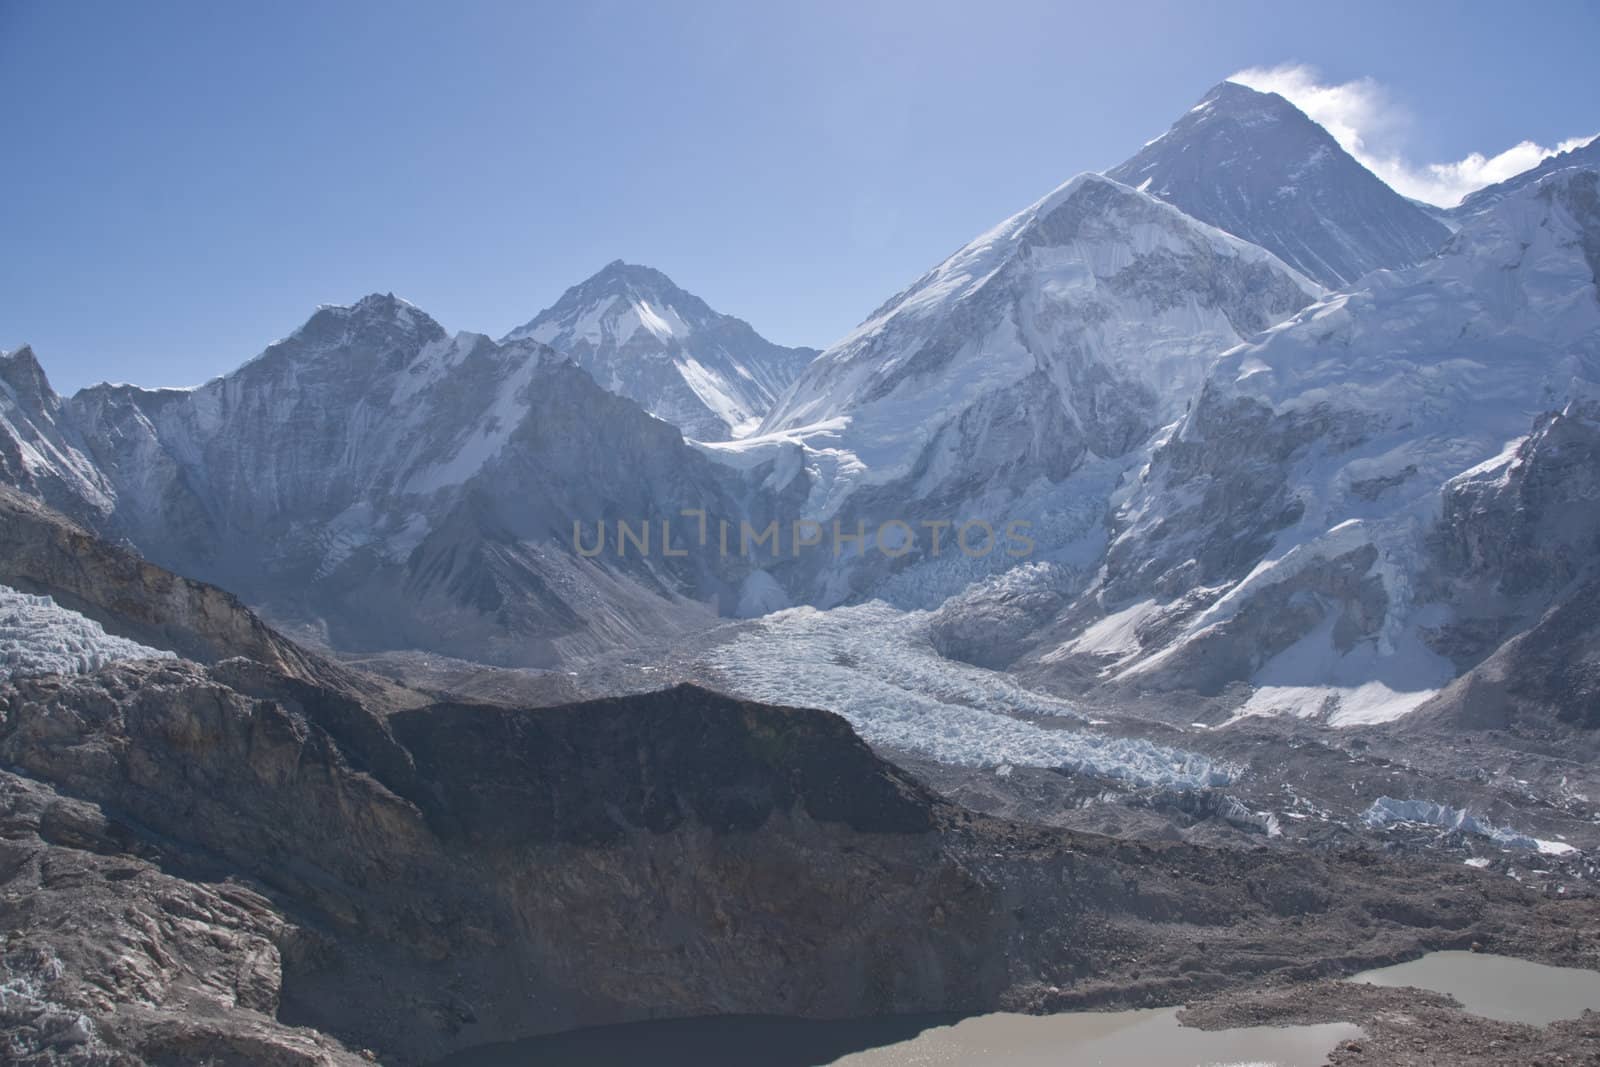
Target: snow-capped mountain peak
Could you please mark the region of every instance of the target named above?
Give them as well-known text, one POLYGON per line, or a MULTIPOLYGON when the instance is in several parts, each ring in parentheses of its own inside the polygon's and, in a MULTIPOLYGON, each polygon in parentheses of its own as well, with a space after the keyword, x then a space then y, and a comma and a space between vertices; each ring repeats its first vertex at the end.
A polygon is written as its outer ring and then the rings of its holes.
POLYGON ((1249 126, 1260 126, 1283 122, 1292 122, 1304 117, 1292 103, 1278 93, 1259 91, 1237 82, 1224 80, 1215 86, 1164 136, 1203 124, 1228 119, 1249 126))
POLYGON ((428 314, 410 302, 391 293, 371 293, 348 305, 330 304, 320 305, 313 314, 290 338, 330 337, 336 329, 351 333, 358 331, 393 331, 403 336, 436 339, 446 336, 444 328, 428 314))
POLYGON ((598 345, 606 342, 627 343, 637 331, 644 331, 663 342, 687 337, 697 328, 704 328, 717 316, 701 299, 678 288, 667 276, 650 267, 628 264, 619 258, 584 282, 568 290, 557 304, 506 336, 508 340, 525 337, 560 348, 569 348, 576 342, 598 345))
POLYGON ((0 483, 17 486, 78 519, 109 513, 113 505, 109 486, 80 446, 78 437, 62 418, 62 404, 30 346, 24 345, 9 353, 0 353, 0 483))
POLYGON ((25 344, 9 353, 0 352, 0 381, 10 388, 21 402, 42 403, 46 397, 53 395, 44 371, 30 346, 25 344))
MULTIPOLYGON (((1152 459, 1120 509, 1097 597, 1142 637, 1121 651, 1108 676, 1130 684, 1192 687, 1208 693, 1242 680, 1257 687, 1245 712, 1319 715, 1337 724, 1381 721, 1407 712, 1535 613, 1564 578, 1559 567, 1539 567, 1532 526, 1591 531, 1578 512, 1563 526, 1558 505, 1535 511, 1506 504, 1521 528, 1475 499, 1506 479, 1530 425, 1600 379, 1600 173, 1569 168, 1522 188, 1468 219, 1439 255, 1406 270, 1377 272, 1218 358, 1192 407, 1152 459)), ((1080 635, 1045 657, 1066 665, 1093 643, 1080 635)), ((1557 487, 1554 474, 1539 474, 1545 488, 1557 487)), ((1579 559, 1582 553, 1560 550, 1552 558, 1579 559)))
POLYGON ((572 358, 606 388, 636 401, 654 415, 679 427, 686 435, 703 440, 724 440, 750 432, 816 352, 811 349, 782 347, 764 339, 744 321, 718 312, 658 270, 617 260, 567 292, 555 304, 506 336, 505 341, 526 339, 548 345, 572 358))
POLYGON ((1375 269, 1411 266, 1431 254, 1449 237, 1449 228, 1389 188, 1338 145, 1331 135, 1282 96, 1226 81, 1218 85, 1162 135, 1147 143, 1135 156, 1106 174, 1167 201, 1194 217, 1268 248, 1290 265, 1327 286, 1339 289, 1375 269))
MULTIPOLYGON (((1272 323, 1320 293, 1319 287, 1258 247, 1196 221, 1164 203, 1101 175, 1082 173, 968 244, 873 313, 861 326, 822 355, 768 420, 765 431, 791 430, 854 412, 860 429, 872 419, 861 410, 948 378, 950 396, 936 410, 955 415, 966 386, 982 390, 1013 365, 1008 349, 1022 349, 1013 368, 1020 377, 1042 370, 1055 379, 1069 374, 1066 364, 1107 360, 1142 364, 1140 371, 1165 380, 1161 409, 1182 401, 1209 355, 1272 323), (1203 280, 1185 271, 1214 265, 1224 259, 1256 278, 1260 300, 1252 304, 1223 289, 1207 293, 1204 303, 1217 312, 1219 331, 1193 324, 1164 323, 1161 316, 1178 308, 1177 288, 1203 280), (1166 362, 1179 349, 1199 352, 1180 373, 1166 362), (973 331, 990 320, 1005 335, 984 343, 973 331), (1070 324, 1073 337, 1051 344, 1043 336, 1070 324), (1007 307, 1026 296, 1031 307, 1007 307), (971 359, 954 358, 968 349, 971 359)), ((920 416, 899 424, 908 433, 925 435, 935 426, 920 416)))
MULTIPOLYGON (((1077 176, 968 244, 909 286, 814 362, 768 418, 761 435, 717 450, 723 459, 738 451, 746 461, 802 444, 809 477, 808 517, 874 523, 988 514, 1051 526, 1048 551, 1066 553, 1098 536, 1109 478, 1143 448, 1158 428, 1177 418, 1214 356, 1288 316, 1320 295, 1322 289, 1264 249, 1191 218, 1171 205, 1099 174, 1077 176)), ((828 574, 829 598, 857 594, 880 576, 861 570, 847 576, 828 574)))

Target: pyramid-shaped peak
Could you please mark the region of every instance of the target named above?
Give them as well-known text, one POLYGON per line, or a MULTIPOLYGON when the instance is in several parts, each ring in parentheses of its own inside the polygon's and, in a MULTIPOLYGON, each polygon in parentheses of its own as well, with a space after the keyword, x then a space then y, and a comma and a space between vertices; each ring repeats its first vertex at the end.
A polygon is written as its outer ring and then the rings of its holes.
POLYGON ((55 395, 43 368, 30 345, 24 344, 9 353, 0 353, 0 382, 4 382, 23 401, 35 407, 55 395))
POLYGON ((372 292, 361 298, 348 308, 351 312, 372 316, 405 317, 409 318, 415 316, 427 317, 418 307, 406 299, 398 297, 392 292, 372 292))
POLYGON ((1172 204, 1189 215, 1265 247, 1304 274, 1333 289, 1348 285, 1374 269, 1411 266, 1437 251, 1450 236, 1447 227, 1395 192, 1339 145, 1334 137, 1284 97, 1225 80, 1129 160, 1106 173, 1111 177, 1172 204))
POLYGON ((448 335, 437 321, 410 302, 393 294, 374 292, 348 305, 321 304, 304 323, 287 337, 271 345, 262 353, 240 367, 256 373, 279 365, 280 361, 320 360, 330 353, 341 352, 353 346, 375 350, 412 350, 426 343, 445 340, 448 335))
POLYGON ((563 342, 558 347, 583 339, 596 344, 613 332, 607 322, 627 320, 623 327, 631 329, 635 322, 663 340, 686 337, 691 332, 711 326, 724 318, 698 297, 678 287, 666 274, 652 267, 628 263, 618 258, 564 292, 560 299, 529 322, 509 333, 504 340, 532 337, 546 343, 563 342))
POLYGON ((697 298, 681 289, 669 276, 657 269, 646 265, 632 264, 617 258, 573 289, 586 293, 627 294, 650 296, 665 300, 699 302, 697 298))
POLYGON ((562 294, 558 301, 503 337, 502 343, 532 339, 572 358, 604 387, 637 402, 651 413, 698 440, 725 440, 751 430, 816 351, 776 345, 762 337, 745 321, 717 311, 655 268, 616 259, 562 294))
POLYGON ((372 292, 349 305, 325 304, 318 307, 311 321, 323 316, 345 321, 358 320, 364 323, 395 324, 428 332, 442 332, 442 328, 434 319, 411 302, 390 292, 372 292))
POLYGON ((639 264, 631 264, 619 258, 610 262, 595 275, 595 277, 620 277, 632 280, 653 281, 670 281, 664 273, 650 266, 639 264))
POLYGON ((1256 109, 1300 112, 1292 103, 1278 93, 1258 90, 1236 81, 1224 80, 1211 88, 1190 113, 1198 112, 1212 106, 1230 109, 1256 109))

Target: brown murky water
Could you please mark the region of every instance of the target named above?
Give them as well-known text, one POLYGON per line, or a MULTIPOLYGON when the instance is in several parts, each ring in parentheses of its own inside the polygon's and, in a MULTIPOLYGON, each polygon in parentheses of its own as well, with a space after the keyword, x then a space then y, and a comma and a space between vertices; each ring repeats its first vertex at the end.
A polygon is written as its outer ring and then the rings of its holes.
POLYGON ((1179 1026, 1176 1008, 1117 1012, 1086 1012, 1041 1016, 991 1014, 960 1019, 908 1018, 823 1022, 725 1017, 599 1028, 472 1050, 443 1061, 449 1067, 639 1067, 711 1067, 760 1063, 767 1067, 947 1067, 1004 1063, 1010 1067, 1221 1067, 1318 1067, 1337 1043, 1361 1032, 1348 1023, 1300 1027, 1266 1027, 1207 1032, 1179 1026))
POLYGON ((1555 1021, 1579 1017, 1586 1009, 1600 1010, 1600 972, 1550 966, 1508 957, 1466 952, 1437 952, 1417 960, 1356 975, 1350 980, 1391 987, 1413 986, 1454 996, 1468 1012, 1491 1019, 1543 1026, 1555 1021))
MULTIPOLYGON (((1113 1012, 1084 1012, 1034 1016, 998 1013, 976 1016, 908 1016, 827 1022, 775 1018, 721 1017, 654 1022, 570 1032, 468 1051, 443 1061, 438 1067, 709 1067, 760 1063, 766 1067, 961 1067, 1002 1063, 1012 1067, 1316 1067, 1340 1041, 1358 1036, 1360 1029, 1350 1023, 1205 1031, 1179 1026, 1176 1008, 1113 1012)), ((1600 972, 1552 967, 1507 957, 1461 952, 1441 952, 1404 964, 1362 973, 1349 980, 1388 986, 1413 986, 1453 995, 1468 1011, 1493 1019, 1543 1025, 1600 1008, 1600 972)))

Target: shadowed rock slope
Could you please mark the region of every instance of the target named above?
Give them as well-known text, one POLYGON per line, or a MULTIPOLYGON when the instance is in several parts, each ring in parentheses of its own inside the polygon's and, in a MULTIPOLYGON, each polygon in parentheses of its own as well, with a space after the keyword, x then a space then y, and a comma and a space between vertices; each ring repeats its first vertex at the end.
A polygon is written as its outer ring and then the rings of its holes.
MULTIPOLYGON (((1600 923, 1592 901, 1545 902, 1511 882, 1462 867, 1412 868, 1365 854, 1319 858, 1128 842, 988 820, 947 803, 877 756, 834 714, 746 703, 692 687, 533 711, 411 700, 352 674, 323 680, 324 665, 253 620, 219 591, 127 564, 117 551, 91 541, 77 544, 86 578, 12 561, 12 579, 75 595, 119 628, 149 624, 208 648, 209 664, 168 659, 115 664, 87 674, 0 681, 0 1038, 12 1063, 421 1064, 457 1049, 582 1025, 714 1013, 810 1016, 1166 1003, 1266 974, 1293 979, 1476 940, 1573 962, 1600 923)), ((77 534, 39 512, 43 541, 77 534)))
MULTIPOLYGON (((8 1038, 41 1063, 52 1053, 89 1062, 337 1063, 353 1049, 371 1048, 384 1062, 417 1063, 456 1048, 584 1024, 719 1012, 818 1016, 1169 1001, 1266 971, 1299 977, 1472 938, 1513 938, 1531 947, 1549 920, 1522 890, 1462 869, 1411 871, 1368 856, 1324 860, 1127 843, 1005 825, 942 803, 868 749, 832 714, 748 704, 689 687, 532 713, 459 705, 409 709, 358 732, 335 717, 350 708, 310 687, 271 701, 244 695, 198 664, 150 662, 0 687, 1 921, 8 980, 30 990, 31 1016, 7 1021, 8 1038)), ((1561 911, 1563 921, 1592 920, 1587 903, 1561 911)))
POLYGON ((238 656, 249 658, 281 676, 379 700, 414 699, 370 676, 348 670, 303 649, 267 626, 232 594, 209 584, 180 577, 92 534, 29 496, 0 484, 0 585, 52 597, 59 603, 98 622, 112 634, 207 664, 238 656))

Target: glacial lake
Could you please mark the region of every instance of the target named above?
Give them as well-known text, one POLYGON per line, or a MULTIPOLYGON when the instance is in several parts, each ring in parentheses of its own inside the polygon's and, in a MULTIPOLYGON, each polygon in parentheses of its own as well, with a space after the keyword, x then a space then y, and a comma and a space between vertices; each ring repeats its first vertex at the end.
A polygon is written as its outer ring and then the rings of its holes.
MULTIPOLYGON (((580 1030, 468 1050, 441 1061, 436 1067, 631 1067, 706 1067, 718 1064, 762 1064, 766 1067, 957 1067, 998 1063, 1027 1067, 1317 1067, 1340 1041, 1359 1036, 1360 1028, 1348 1023, 1206 1031, 1178 1025, 1176 1008, 1110 1012, 1081 1012, 1039 1016, 998 1013, 974 1016, 904 1016, 838 1021, 733 1016, 659 1021, 580 1030)), ((1408 963, 1364 972, 1348 980, 1387 986, 1414 986, 1452 995, 1470 1012, 1493 1019, 1543 1025, 1600 1008, 1600 972, 1554 967, 1484 953, 1438 952, 1408 963)))
POLYGON ((1412 986, 1451 995, 1470 1013, 1492 1019, 1542 1026, 1558 1020, 1576 1018, 1588 1009, 1600 1010, 1600 971, 1555 967, 1514 958, 1480 953, 1452 951, 1433 953, 1411 962, 1358 974, 1350 980, 1391 987, 1412 986))
POLYGON ((968 1017, 907 1017, 821 1022, 772 1018, 726 1017, 641 1023, 577 1031, 469 1050, 441 1061, 438 1067, 596 1067, 699 1067, 758 1064, 768 1067, 949 1067, 1003 1063, 1011 1067, 1232 1067, 1319 1067, 1338 1041, 1359 1035, 1359 1028, 1348 1023, 1206 1031, 1179 1026, 1176 1008, 1111 1012, 1083 1012, 1038 1016, 999 1013, 968 1017))

